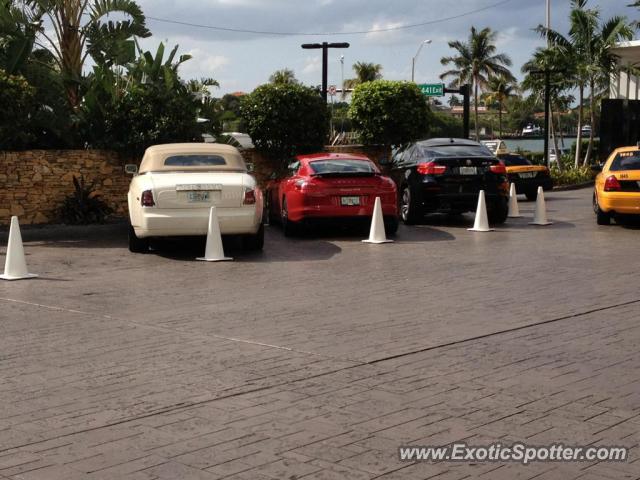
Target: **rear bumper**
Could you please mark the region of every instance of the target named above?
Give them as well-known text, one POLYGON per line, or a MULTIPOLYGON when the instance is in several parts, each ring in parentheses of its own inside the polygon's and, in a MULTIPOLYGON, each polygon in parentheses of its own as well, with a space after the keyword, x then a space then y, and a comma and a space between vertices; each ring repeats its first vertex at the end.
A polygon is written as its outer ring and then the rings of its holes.
POLYGON ((516 184, 516 190, 518 194, 523 194, 531 191, 535 192, 540 185, 544 191, 553 190, 553 181, 551 177, 545 177, 525 179, 520 178, 517 174, 515 175, 509 175, 509 182, 516 184))
MULTIPOLYGON (((355 206, 343 206, 339 204, 338 197, 329 199, 325 197, 317 200, 312 197, 306 196, 296 196, 288 195, 287 200, 288 216, 291 221, 298 222, 307 219, 337 219, 362 218, 371 218, 373 212, 375 200, 375 196, 360 196, 361 205, 355 206)), ((382 211, 385 217, 398 217, 397 201, 395 192, 388 194, 380 195, 382 211)))
MULTIPOLYGON (((138 223, 132 225, 136 234, 140 238, 164 236, 194 236, 207 234, 210 209, 169 209, 143 208, 138 223)), ((255 206, 250 206, 234 208, 216 208, 221 234, 225 235, 236 234, 255 234, 258 230, 262 221, 262 210, 255 206)))
POLYGON ((608 213, 631 214, 640 214, 640 192, 600 192, 598 195, 598 204, 601 210, 608 213))
MULTIPOLYGON (((423 193, 423 200, 422 205, 425 213, 433 213, 438 212, 451 213, 449 212, 461 213, 475 211, 478 203, 479 193, 435 193, 427 191, 423 193)), ((485 192, 485 200, 488 208, 490 209, 499 204, 501 207, 506 202, 507 198, 504 194, 485 192)))

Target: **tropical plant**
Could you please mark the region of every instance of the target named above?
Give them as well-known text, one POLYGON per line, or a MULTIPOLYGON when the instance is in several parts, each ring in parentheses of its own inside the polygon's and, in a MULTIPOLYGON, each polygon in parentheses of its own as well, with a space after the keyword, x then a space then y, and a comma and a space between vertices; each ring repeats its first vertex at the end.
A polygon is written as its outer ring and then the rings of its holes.
MULTIPOLYGON (((486 89, 489 76, 501 76, 512 82, 516 80, 507 67, 512 65, 511 59, 506 54, 496 53, 497 49, 495 43, 497 33, 488 28, 478 31, 475 27, 471 27, 470 35, 467 42, 453 41, 448 43, 449 47, 457 51, 457 55, 441 58, 441 65, 453 65, 453 68, 440 75, 440 79, 452 78, 452 86, 458 87, 464 84, 472 85, 474 96, 474 123, 478 126, 479 89, 486 89)), ((475 128, 476 139, 479 140, 479 129, 475 128)))
POLYGON ((22 3, 22 14, 29 25, 37 26, 34 44, 50 51, 63 78, 69 105, 76 110, 80 103, 80 86, 82 82, 83 68, 87 57, 91 56, 96 63, 108 66, 125 64, 135 58, 135 46, 131 37, 147 37, 151 35, 145 25, 145 18, 139 6, 132 0, 29 0, 22 3), (125 20, 116 21, 108 20, 110 14, 122 14, 126 16, 125 20))
POLYGON ((60 218, 64 224, 83 225, 97 223, 103 223, 112 210, 100 197, 99 193, 95 189, 95 181, 87 185, 83 175, 78 179, 75 175, 73 178, 74 191, 72 195, 66 197, 59 211, 60 218))
POLYGON ((311 152, 322 148, 327 137, 329 125, 329 114, 326 103, 314 89, 297 84, 267 84, 257 87, 252 93, 241 97, 241 114, 246 124, 246 129, 257 149, 269 157, 284 164, 295 154, 311 152))
POLYGON ((489 104, 494 104, 498 106, 499 129, 498 137, 501 137, 503 129, 502 115, 505 102, 508 98, 515 96, 518 90, 518 87, 516 83, 502 75, 488 77, 486 101, 489 104))
POLYGON ((295 73, 291 70, 286 68, 284 69, 278 70, 271 74, 269 78, 269 82, 273 84, 296 84, 300 82, 295 78, 295 73))
MULTIPOLYGON (((617 63, 617 57, 610 51, 618 41, 631 39, 635 27, 629 23, 625 17, 615 16, 605 21, 601 19, 600 9, 587 7, 588 0, 572 0, 570 16, 570 29, 567 37, 554 30, 548 30, 541 25, 536 29, 543 35, 548 35, 550 43, 561 51, 565 61, 575 64, 575 83, 579 90, 578 145, 575 164, 578 165, 580 157, 582 114, 584 103, 584 87, 589 86, 590 119, 591 126, 595 126, 595 105, 599 92, 607 90, 611 76, 617 74, 620 68, 617 63)), ((594 137, 594 128, 592 128, 583 164, 589 164, 592 156, 594 137)))
POLYGON ((358 85, 367 82, 378 80, 382 78, 382 65, 368 62, 355 62, 352 67, 356 75, 355 78, 343 80, 345 89, 353 89, 358 85))
POLYGON ((399 145, 416 140, 426 135, 429 125, 429 110, 424 97, 415 83, 410 82, 379 80, 380 81, 362 83, 355 88, 349 110, 349 115, 353 121, 354 127, 359 133, 363 142, 371 144, 399 145))
POLYGON ((0 104, 3 105, 0 126, 0 150, 21 149, 29 145, 35 138, 30 127, 30 121, 37 108, 35 101, 35 89, 21 76, 7 75, 4 70, 0 70, 0 104))

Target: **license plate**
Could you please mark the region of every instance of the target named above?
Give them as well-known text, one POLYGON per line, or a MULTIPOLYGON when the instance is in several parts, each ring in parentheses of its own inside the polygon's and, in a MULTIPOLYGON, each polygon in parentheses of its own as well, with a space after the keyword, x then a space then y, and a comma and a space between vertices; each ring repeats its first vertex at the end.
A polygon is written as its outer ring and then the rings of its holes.
POLYGON ((187 199, 189 203, 206 202, 210 201, 210 192, 206 191, 191 191, 187 192, 187 199))
POLYGON ((520 173, 518 174, 520 178, 526 179, 533 178, 536 176, 536 172, 527 172, 523 173, 520 173))
POLYGON ((356 206, 360 205, 360 197, 356 196, 342 196, 340 200, 342 206, 356 206))
POLYGON ((477 173, 477 167, 459 167, 459 171, 460 175, 476 175, 477 173))

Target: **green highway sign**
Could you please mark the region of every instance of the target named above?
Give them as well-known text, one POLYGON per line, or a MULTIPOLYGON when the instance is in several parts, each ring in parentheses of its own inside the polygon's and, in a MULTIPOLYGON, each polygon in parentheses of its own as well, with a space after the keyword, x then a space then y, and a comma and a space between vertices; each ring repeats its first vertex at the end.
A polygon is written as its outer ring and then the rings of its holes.
POLYGON ((423 95, 428 96, 434 96, 438 97, 440 96, 444 96, 444 84, 420 84, 418 85, 423 95))

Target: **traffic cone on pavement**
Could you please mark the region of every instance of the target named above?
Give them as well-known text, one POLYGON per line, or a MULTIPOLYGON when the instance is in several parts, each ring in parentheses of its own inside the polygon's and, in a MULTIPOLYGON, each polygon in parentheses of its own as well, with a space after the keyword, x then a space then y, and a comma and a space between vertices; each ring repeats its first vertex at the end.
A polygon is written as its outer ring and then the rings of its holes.
POLYGON ((217 215, 216 206, 210 208, 210 212, 205 252, 205 257, 198 257, 196 260, 212 262, 225 261, 234 260, 230 257, 225 257, 223 247, 220 229, 217 215))
POLYGON ((519 208, 517 200, 517 195, 515 183, 511 183, 510 186, 509 200, 508 213, 508 218, 518 218, 523 216, 519 212, 519 208))
POLYGON ((0 279, 7 280, 17 280, 38 277, 34 274, 28 273, 24 251, 19 225, 18 217, 14 216, 11 219, 9 238, 6 255, 4 274, 0 275, 0 279))
POLYGON ((384 225, 384 221, 380 197, 376 197, 375 201, 369 238, 367 240, 363 240, 364 243, 375 243, 373 244, 390 243, 394 241, 387 239, 384 225))
POLYGON ((466 229, 469 231, 482 232, 488 232, 493 231, 489 226, 484 190, 480 190, 479 196, 475 219, 473 228, 466 229))
POLYGON ((553 222, 548 221, 547 217, 545 201, 544 194, 542 186, 538 187, 536 203, 534 218, 533 222, 530 222, 530 225, 535 225, 544 226, 551 225, 553 222))

